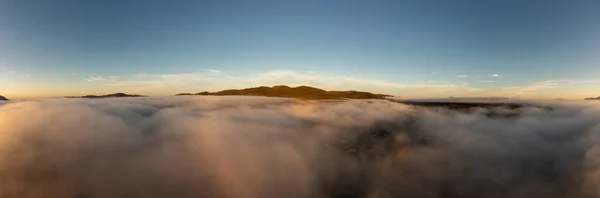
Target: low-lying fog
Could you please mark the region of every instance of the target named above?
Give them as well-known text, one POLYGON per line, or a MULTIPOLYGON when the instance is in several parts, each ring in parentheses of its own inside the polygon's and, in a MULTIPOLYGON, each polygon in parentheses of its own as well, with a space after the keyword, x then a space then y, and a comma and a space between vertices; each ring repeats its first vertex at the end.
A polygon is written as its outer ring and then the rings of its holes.
POLYGON ((250 97, 181 97, 85 100, 81 99, 64 99, 0 104, 0 198, 176 198, 199 197, 232 198, 313 198, 346 197, 383 198, 393 197, 412 198, 591 198, 600 196, 600 104, 592 102, 580 103, 562 102, 542 104, 551 108, 525 107, 514 109, 496 108, 461 111, 416 107, 380 100, 357 100, 321 102, 274 98, 250 97))

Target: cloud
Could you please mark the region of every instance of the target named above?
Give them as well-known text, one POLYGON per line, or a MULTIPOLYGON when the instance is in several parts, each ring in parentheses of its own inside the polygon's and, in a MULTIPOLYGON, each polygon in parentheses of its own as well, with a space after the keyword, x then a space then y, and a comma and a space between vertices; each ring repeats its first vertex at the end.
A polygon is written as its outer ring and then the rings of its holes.
POLYGON ((566 79, 554 79, 552 80, 548 80, 533 82, 529 84, 521 86, 504 87, 497 91, 500 93, 515 94, 527 94, 538 93, 544 91, 550 91, 555 89, 562 88, 570 86, 579 86, 583 84, 594 84, 600 82, 596 80, 588 80, 582 79, 578 80, 566 79))
MULTIPOLYGON (((152 95, 171 95, 186 92, 217 91, 225 89, 235 89, 259 86, 287 85, 292 86, 308 85, 328 90, 356 90, 393 95, 408 98, 422 98, 458 96, 497 96, 504 97, 514 95, 517 91, 510 91, 521 89, 532 89, 531 85, 540 87, 531 83, 520 86, 503 87, 499 86, 490 87, 489 84, 485 86, 479 83, 495 83, 499 81, 490 79, 481 79, 471 82, 452 82, 440 80, 434 80, 419 82, 404 82, 402 78, 395 81, 378 80, 348 76, 330 75, 313 72, 305 72, 286 70, 278 70, 254 73, 242 75, 207 70, 200 72, 165 74, 148 74, 142 73, 129 76, 116 76, 96 77, 108 80, 102 81, 94 81, 98 85, 104 85, 104 87, 96 87, 107 93, 118 92, 133 92, 137 94, 152 95)), ((598 80, 588 79, 561 81, 559 86, 576 86, 582 84, 591 84, 599 82, 598 80)), ((520 91, 521 94, 531 93, 520 91)))
POLYGON ((212 69, 207 70, 212 73, 215 73, 218 74, 222 72, 220 70, 212 69))
POLYGON ((87 80, 89 82, 104 81, 108 80, 103 77, 99 76, 91 76, 93 77, 88 77, 87 80))
POLYGON ((467 78, 470 76, 466 75, 458 75, 455 77, 460 78, 467 78))
POLYGON ((243 83, 247 85, 269 85, 284 84, 293 86, 304 85, 313 86, 329 90, 361 90, 400 96, 407 97, 430 96, 442 93, 452 93, 460 90, 465 91, 464 87, 450 83, 441 81, 429 81, 418 83, 398 83, 380 80, 367 79, 363 78, 325 75, 305 72, 285 71, 272 71, 261 73, 248 79, 248 83, 243 83))
POLYGON ((31 76, 30 74, 21 72, 19 71, 11 70, 8 70, 0 72, 0 77, 2 78, 14 80, 22 80, 30 78, 31 76))
POLYGON ((595 103, 538 103, 542 107, 473 109, 469 111, 418 108, 387 101, 369 100, 353 100, 338 102, 317 102, 288 99, 253 97, 157 97, 95 100, 64 99, 0 104, 0 197, 25 197, 67 198, 84 197, 232 197, 308 197, 533 197, 564 198, 569 197, 592 198, 600 195, 597 186, 600 181, 600 106, 595 103))
POLYGON ((490 77, 499 77, 499 74, 491 74, 490 77))
POLYGON ((490 80, 482 80, 477 82, 488 83, 493 83, 496 81, 490 80))
POLYGON ((118 76, 91 76, 86 78, 86 81, 90 82, 103 83, 108 83, 108 84, 117 82, 118 80, 118 76))
POLYGON ((523 92, 536 91, 544 89, 548 89, 557 87, 560 83, 565 81, 559 80, 549 80, 545 81, 535 82, 525 86, 510 87, 506 87, 502 89, 504 90, 508 90, 518 92, 523 92))
MULTIPOLYGON (((31 82, 35 80, 35 79, 30 78, 34 75, 31 74, 13 70, 4 70, 0 69, 0 95, 5 95, 9 94, 14 93, 20 90, 23 90, 26 85, 31 84, 31 82)), ((10 97, 13 98, 15 97, 10 97)))
POLYGON ((169 91, 169 93, 161 93, 170 95, 179 92, 189 92, 212 91, 235 88, 245 88, 253 86, 270 86, 283 84, 293 86, 305 85, 317 87, 330 90, 359 90, 390 94, 395 95, 415 94, 422 93, 429 94, 451 90, 457 90, 463 87, 446 82, 401 83, 396 83, 385 81, 368 79, 353 77, 324 75, 312 72, 301 72, 285 70, 275 70, 266 72, 256 73, 249 76, 233 76, 220 72, 216 73, 210 71, 194 73, 168 74, 140 74, 132 76, 122 76, 113 81, 107 81, 105 85, 116 87, 134 92, 152 92, 152 90, 158 90, 169 91))

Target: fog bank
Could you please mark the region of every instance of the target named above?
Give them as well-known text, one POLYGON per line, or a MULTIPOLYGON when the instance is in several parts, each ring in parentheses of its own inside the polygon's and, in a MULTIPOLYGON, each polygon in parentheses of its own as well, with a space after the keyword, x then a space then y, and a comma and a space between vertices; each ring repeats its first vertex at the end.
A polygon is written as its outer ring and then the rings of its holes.
POLYGON ((102 198, 217 197, 221 198, 306 197, 316 198, 345 197, 386 198, 390 197, 441 198, 501 197, 518 198, 542 197, 547 198, 600 197, 600 104, 591 102, 542 102, 551 108, 525 107, 515 109, 495 108, 486 109, 478 108, 465 112, 436 108, 414 107, 383 100, 356 100, 320 102, 278 98, 244 97, 183 96, 92 100, 70 99, 0 103, 0 198, 102 198))

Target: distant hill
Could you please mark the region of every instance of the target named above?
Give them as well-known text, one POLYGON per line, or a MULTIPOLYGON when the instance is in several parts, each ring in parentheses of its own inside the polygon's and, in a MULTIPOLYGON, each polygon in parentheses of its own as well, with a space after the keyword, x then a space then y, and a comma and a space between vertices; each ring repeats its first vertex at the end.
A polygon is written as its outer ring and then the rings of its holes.
POLYGON ((10 100, 5 97, 0 95, 0 101, 8 101, 10 100))
POLYGON ((587 98, 584 100, 600 100, 600 97, 595 97, 597 98, 587 98))
POLYGON ((496 100, 507 100, 512 99, 509 97, 448 97, 451 99, 469 100, 489 100, 487 101, 496 100))
MULTIPOLYGON (((317 88, 307 86, 291 87, 283 85, 277 85, 279 86, 269 87, 264 86, 242 89, 232 89, 215 92, 201 92, 193 95, 214 95, 218 96, 233 95, 257 96, 278 97, 282 97, 306 99, 383 99, 390 96, 389 95, 375 94, 367 92, 353 91, 328 91, 317 88)), ((178 95, 188 95, 187 93, 177 94, 178 95)))
POLYGON ((113 93, 115 94, 101 95, 95 95, 77 96, 69 96, 65 98, 86 98, 90 99, 103 98, 114 98, 131 97, 144 97, 146 96, 138 95, 133 95, 122 93, 113 93))

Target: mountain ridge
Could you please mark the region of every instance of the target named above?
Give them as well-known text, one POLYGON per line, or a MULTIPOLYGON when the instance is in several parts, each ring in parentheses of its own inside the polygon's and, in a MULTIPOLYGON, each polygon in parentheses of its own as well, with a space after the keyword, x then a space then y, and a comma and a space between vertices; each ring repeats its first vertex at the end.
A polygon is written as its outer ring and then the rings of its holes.
POLYGON ((0 96, 0 101, 11 101, 9 99, 1 95, 0 96))
POLYGON ((114 94, 100 95, 94 95, 76 96, 68 96, 65 98, 84 98, 89 99, 106 98, 115 98, 132 97, 146 97, 142 95, 129 94, 121 93, 112 93, 114 94))
POLYGON ((587 100, 600 100, 600 95, 599 97, 593 98, 594 97, 586 98, 584 99, 587 100))
POLYGON ((303 85, 296 87, 291 87, 284 85, 275 85, 277 86, 270 87, 264 86, 241 89, 230 89, 214 92, 200 92, 195 94, 185 93, 176 94, 179 96, 184 95, 209 95, 220 96, 235 95, 256 96, 277 97, 281 97, 305 99, 384 99, 391 96, 390 95, 369 93, 370 92, 357 91, 353 90, 349 91, 328 91, 318 88, 303 85))

